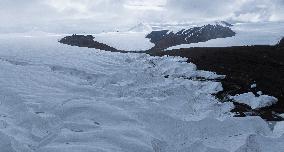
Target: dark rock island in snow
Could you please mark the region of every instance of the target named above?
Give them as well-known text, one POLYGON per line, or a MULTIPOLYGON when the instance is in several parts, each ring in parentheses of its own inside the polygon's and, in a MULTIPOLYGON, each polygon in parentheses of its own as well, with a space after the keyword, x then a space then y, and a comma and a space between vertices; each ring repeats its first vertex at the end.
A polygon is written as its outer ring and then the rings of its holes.
POLYGON ((182 44, 188 44, 192 43, 205 42, 209 40, 219 38, 223 38, 235 36, 236 33, 229 27, 227 26, 223 26, 218 24, 214 25, 209 24, 199 27, 195 27, 188 29, 183 29, 175 33, 175 32, 167 30, 155 31, 152 32, 145 37, 149 38, 151 42, 155 44, 155 46, 151 50, 155 51, 158 50, 163 50, 168 48, 174 46, 182 44))
POLYGON ((94 48, 102 50, 117 52, 118 51, 117 49, 102 43, 98 42, 94 40, 95 37, 91 35, 83 36, 85 35, 78 35, 74 34, 71 36, 67 36, 58 41, 60 42, 60 43, 69 45, 74 46, 83 47, 94 48))

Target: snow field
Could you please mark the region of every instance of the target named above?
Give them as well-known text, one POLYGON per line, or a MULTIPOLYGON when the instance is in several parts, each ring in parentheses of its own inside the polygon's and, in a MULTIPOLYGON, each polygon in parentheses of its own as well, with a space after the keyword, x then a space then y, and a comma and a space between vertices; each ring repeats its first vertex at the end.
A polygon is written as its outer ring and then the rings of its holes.
POLYGON ((56 41, 61 37, 39 36, 41 37, 0 37, 0 146, 1 152, 76 152, 80 151, 91 152, 184 152, 192 151, 197 152, 243 152, 253 150, 277 152, 284 150, 282 132, 283 125, 279 124, 275 133, 270 129, 265 121, 258 117, 234 118, 229 111, 233 108, 233 103, 221 103, 211 94, 222 90, 221 83, 209 81, 204 82, 189 78, 201 77, 208 78, 220 78, 216 73, 196 70, 196 65, 187 63, 186 59, 178 57, 152 57, 145 54, 125 54, 108 52, 92 49, 73 47, 60 44, 56 41))
POLYGON ((95 41, 106 44, 119 50, 128 51, 143 51, 151 49, 154 45, 155 44, 151 43, 149 39, 145 38, 147 34, 147 32, 136 32, 130 31, 128 32, 113 32, 97 34, 93 35, 95 36, 95 41))

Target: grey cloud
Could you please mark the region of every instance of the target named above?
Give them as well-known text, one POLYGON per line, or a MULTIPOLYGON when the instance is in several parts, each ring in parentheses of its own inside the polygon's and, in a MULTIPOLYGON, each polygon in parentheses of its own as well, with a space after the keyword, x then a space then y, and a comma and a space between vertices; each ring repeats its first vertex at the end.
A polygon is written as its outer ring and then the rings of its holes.
POLYGON ((175 17, 183 16, 187 17, 194 19, 205 19, 209 20, 224 19, 236 21, 262 21, 279 20, 283 20, 284 0, 177 0, 168 0, 167 8, 173 13, 175 17))
POLYGON ((229 15, 227 14, 232 12, 232 11, 235 0, 187 0, 177 0, 179 1, 173 0, 168 0, 167 7, 170 11, 176 14, 184 15, 193 18, 210 18, 223 17, 229 15))
POLYGON ((27 31, 36 28, 44 30, 57 32, 92 31, 95 29, 109 29, 120 26, 125 25, 135 24, 139 22, 165 22, 203 20, 219 20, 244 21, 284 21, 284 0, 155 0, 157 1, 149 0, 0 0, 0 20, 1 18, 0 32, 7 31, 27 31), (147 4, 143 9, 138 9, 139 5, 143 6, 144 2, 147 4), (131 6, 132 3, 138 6, 131 6))

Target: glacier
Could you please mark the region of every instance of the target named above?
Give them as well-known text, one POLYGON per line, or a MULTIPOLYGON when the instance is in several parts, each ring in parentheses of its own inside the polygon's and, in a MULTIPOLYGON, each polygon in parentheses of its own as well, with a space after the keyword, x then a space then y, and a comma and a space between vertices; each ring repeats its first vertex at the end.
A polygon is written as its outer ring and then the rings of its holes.
POLYGON ((144 54, 130 53, 117 53, 85 48, 73 47, 61 44, 57 42, 63 36, 59 34, 40 34, 33 35, 12 34, 0 36, 0 152, 7 152, 133 152, 229 152, 266 151, 275 152, 284 151, 283 143, 284 139, 283 123, 276 123, 273 127, 259 117, 234 118, 230 111, 233 107, 233 103, 221 103, 212 95, 222 90, 221 82, 207 81, 198 81, 198 79, 186 79, 201 77, 213 79, 221 77, 217 73, 197 70, 194 64, 185 62, 187 59, 179 57, 155 57, 144 54))

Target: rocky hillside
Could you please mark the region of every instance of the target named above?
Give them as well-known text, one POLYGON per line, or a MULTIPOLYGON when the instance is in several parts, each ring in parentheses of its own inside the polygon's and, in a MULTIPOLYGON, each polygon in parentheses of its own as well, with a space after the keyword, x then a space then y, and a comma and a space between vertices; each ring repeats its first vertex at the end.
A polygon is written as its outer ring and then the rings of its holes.
POLYGON ((236 33, 233 31, 231 29, 228 25, 223 25, 219 24, 213 25, 210 24, 199 27, 195 27, 188 29, 183 29, 177 32, 170 31, 168 30, 154 31, 147 35, 146 38, 148 38, 156 45, 151 50, 155 51, 156 50, 163 50, 172 46, 183 44, 188 44, 193 43, 204 42, 213 39, 219 38, 223 38, 235 36, 236 33))

